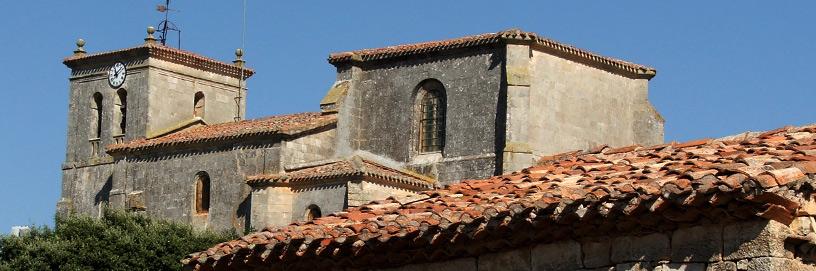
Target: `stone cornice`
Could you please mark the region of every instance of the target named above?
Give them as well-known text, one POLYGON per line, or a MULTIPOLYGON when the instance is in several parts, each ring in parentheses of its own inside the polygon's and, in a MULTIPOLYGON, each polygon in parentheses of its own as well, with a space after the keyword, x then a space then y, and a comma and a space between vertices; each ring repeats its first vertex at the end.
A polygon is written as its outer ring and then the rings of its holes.
POLYGON ((107 63, 123 59, 146 58, 155 58, 205 71, 232 77, 236 78, 240 78, 243 73, 244 79, 251 77, 254 73, 254 70, 247 68, 243 68, 237 65, 227 63, 206 57, 187 51, 156 44, 144 44, 139 46, 118 50, 85 55, 73 55, 64 59, 63 63, 70 68, 74 69, 86 66, 94 66, 100 63, 107 63))

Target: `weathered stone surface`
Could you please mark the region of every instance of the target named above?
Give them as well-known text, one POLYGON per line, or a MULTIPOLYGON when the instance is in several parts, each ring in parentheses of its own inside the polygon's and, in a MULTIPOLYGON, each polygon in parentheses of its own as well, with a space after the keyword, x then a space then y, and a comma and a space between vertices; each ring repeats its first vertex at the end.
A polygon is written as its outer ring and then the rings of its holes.
POLYGON ((639 261, 653 262, 669 259, 670 247, 669 239, 667 235, 660 233, 656 233, 643 236, 625 236, 616 238, 612 241, 611 252, 611 261, 617 263, 639 261))
POLYGON ((671 243, 671 260, 674 262, 713 262, 720 261, 722 257, 722 225, 707 225, 705 226, 698 226, 687 228, 682 228, 675 231, 672 236, 671 243))
POLYGON ((615 267, 615 271, 649 271, 653 270, 656 265, 656 264, 648 262, 634 262, 630 263, 626 263, 618 264, 615 267))
POLYGON ((607 266, 611 264, 610 258, 611 240, 605 240, 593 242, 584 242, 581 244, 583 256, 583 263, 584 267, 589 268, 593 268, 607 266))
POLYGON ((600 70, 587 66, 575 65, 571 61, 539 51, 533 50, 531 59, 532 67, 530 114, 535 117, 530 120, 530 144, 533 148, 535 156, 547 155, 570 150, 587 149, 600 144, 607 144, 611 146, 625 146, 634 144, 649 145, 663 143, 663 120, 648 100, 648 81, 644 79, 631 79, 600 70))
POLYGON ((482 255, 478 256, 478 271, 527 271, 532 270, 531 265, 531 252, 530 248, 523 248, 509 251, 482 255))
POLYGON ((556 243, 540 245, 533 247, 531 253, 531 260, 532 270, 549 270, 553 271, 568 270, 574 270, 582 268, 581 256, 582 257, 580 244, 574 241, 565 241, 556 243))
POLYGON ((775 221, 749 221, 726 225, 723 230, 723 260, 735 260, 767 256, 772 257, 793 258, 793 252, 786 250, 784 240, 791 234, 791 230, 787 226, 775 221))
POLYGON ((767 271, 776 270, 799 271, 809 271, 816 270, 816 266, 812 265, 803 264, 801 261, 793 259, 770 257, 761 257, 755 258, 749 260, 744 270, 751 271, 767 271))
POLYGON ((706 263, 669 263, 658 266, 653 270, 657 271, 706 271, 706 263))
POLYGON ((733 262, 729 262, 725 261, 727 262, 723 262, 711 263, 707 265, 706 271, 736 271, 737 269, 737 264, 733 262))

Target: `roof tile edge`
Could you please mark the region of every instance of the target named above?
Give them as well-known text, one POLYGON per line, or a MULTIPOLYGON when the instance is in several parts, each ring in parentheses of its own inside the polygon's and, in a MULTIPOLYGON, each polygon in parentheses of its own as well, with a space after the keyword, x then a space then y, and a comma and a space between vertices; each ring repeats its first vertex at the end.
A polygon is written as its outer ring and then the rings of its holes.
POLYGON ((537 49, 548 52, 554 55, 568 59, 631 78, 640 79, 652 79, 658 71, 651 67, 605 56, 564 43, 547 38, 533 32, 526 32, 519 29, 509 29, 501 32, 475 35, 443 40, 414 43, 383 47, 331 53, 327 61, 334 65, 347 62, 357 63, 375 61, 407 56, 425 54, 429 53, 491 44, 505 43, 519 43, 528 44, 537 49))

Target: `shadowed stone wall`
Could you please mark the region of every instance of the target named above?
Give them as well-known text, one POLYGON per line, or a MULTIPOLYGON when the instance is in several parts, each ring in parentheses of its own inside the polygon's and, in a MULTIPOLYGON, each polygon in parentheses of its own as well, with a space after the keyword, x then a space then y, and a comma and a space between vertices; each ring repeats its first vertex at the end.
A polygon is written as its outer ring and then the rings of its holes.
POLYGON ((338 79, 352 81, 338 122, 338 144, 349 148, 340 148, 339 156, 347 155, 357 149, 384 156, 422 173, 438 177, 442 184, 466 178, 488 177, 494 173, 497 119, 503 118, 502 113, 498 111, 501 79, 501 50, 496 47, 449 52, 428 57, 415 57, 388 62, 367 64, 359 67, 338 67, 338 79), (446 129, 444 150, 435 157, 423 157, 417 150, 417 109, 416 97, 419 84, 426 79, 436 79, 445 87, 446 109, 446 129), (468 160, 480 159, 478 168, 469 165, 468 160))
POLYGON ((678 229, 670 232, 656 233, 640 236, 624 236, 593 240, 571 240, 538 245, 488 254, 433 263, 417 264, 382 270, 399 271, 428 270, 473 271, 514 270, 524 271, 535 270, 601 270, 634 271, 659 270, 663 271, 678 270, 734 271, 741 270, 816 270, 812 257, 801 248, 806 247, 800 239, 814 234, 811 217, 800 217, 789 226, 773 221, 752 221, 718 225, 701 225, 678 229))

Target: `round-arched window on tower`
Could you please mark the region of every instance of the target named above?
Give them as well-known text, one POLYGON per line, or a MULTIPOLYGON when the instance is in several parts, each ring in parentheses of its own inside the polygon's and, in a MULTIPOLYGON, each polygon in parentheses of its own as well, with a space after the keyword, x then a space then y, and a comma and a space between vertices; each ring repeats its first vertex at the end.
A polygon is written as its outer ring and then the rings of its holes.
POLYGON ((305 221, 311 221, 322 216, 320 208, 316 205, 312 204, 313 205, 308 206, 305 213, 305 221))

